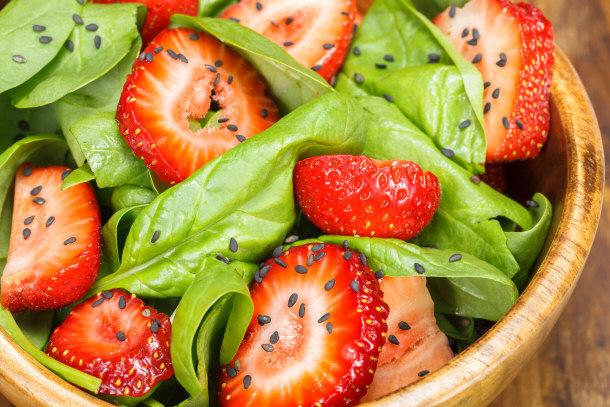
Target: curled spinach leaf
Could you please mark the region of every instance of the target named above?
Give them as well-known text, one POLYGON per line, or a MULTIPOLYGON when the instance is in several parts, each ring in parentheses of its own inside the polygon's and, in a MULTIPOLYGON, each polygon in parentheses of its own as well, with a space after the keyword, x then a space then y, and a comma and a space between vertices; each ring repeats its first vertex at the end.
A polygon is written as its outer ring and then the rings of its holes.
POLYGON ((52 329, 52 324, 54 317, 54 311, 35 311, 27 310, 14 315, 15 321, 26 338, 35 346, 39 349, 44 350, 52 329))
POLYGON ((139 205, 146 205, 152 202, 156 198, 158 194, 148 188, 135 185, 123 185, 118 187, 112 192, 111 199, 111 204, 112 208, 115 212, 121 209, 139 205))
POLYGON ((136 218, 146 205, 134 205, 134 206, 123 208, 116 211, 102 228, 103 246, 103 260, 112 272, 116 271, 119 267, 120 263, 120 254, 124 244, 127 235, 132 225, 136 218))
POLYGON ((199 10, 198 15, 204 17, 215 17, 219 15, 229 6, 237 2, 235 0, 199 0, 199 10))
POLYGON ((428 18, 432 19, 440 13, 451 6, 463 7, 467 3, 471 0, 410 0, 417 9, 428 18))
POLYGON ((94 180, 95 176, 92 170, 89 165, 86 163, 80 167, 72 171, 64 180, 62 184, 62 190, 64 190, 78 184, 85 183, 94 180))

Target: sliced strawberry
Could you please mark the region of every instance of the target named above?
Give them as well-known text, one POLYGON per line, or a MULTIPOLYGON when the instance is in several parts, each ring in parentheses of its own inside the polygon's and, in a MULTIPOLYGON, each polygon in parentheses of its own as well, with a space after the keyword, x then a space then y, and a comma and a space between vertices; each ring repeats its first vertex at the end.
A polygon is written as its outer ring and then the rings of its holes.
POLYGON ((75 307, 67 318, 52 334, 45 352, 65 364, 103 380, 98 392, 111 395, 141 397, 159 382, 169 378, 174 374, 170 354, 171 323, 167 316, 146 305, 134 295, 119 289, 101 292, 75 307))
POLYGON ((516 160, 535 157, 547 139, 550 121, 549 103, 554 55, 554 35, 552 25, 535 6, 523 3, 514 4, 507 0, 471 0, 462 9, 451 7, 434 19, 434 23, 447 35, 466 59, 473 61, 482 74, 485 82, 484 104, 488 162, 516 160))
POLYGON ((254 304, 254 315, 244 339, 233 361, 221 372, 220 403, 224 406, 352 406, 362 397, 373 378, 380 350, 385 340, 387 306, 383 301, 378 282, 363 256, 333 245, 321 244, 309 244, 292 248, 266 263, 258 275, 263 276, 262 282, 254 284, 251 293, 254 304))
POLYGON ((405 161, 377 161, 364 156, 337 155, 314 157, 298 162, 294 174, 294 187, 296 199, 304 213, 319 228, 329 234, 371 236, 403 239, 407 240, 419 233, 432 218, 440 203, 440 189, 438 180, 431 172, 424 172, 416 163, 405 161))
POLYGON ((141 0, 137 1, 133 0, 93 0, 93 2, 98 3, 110 4, 115 3, 131 3, 136 2, 144 4, 147 8, 146 20, 141 32, 143 41, 145 46, 157 35, 168 26, 170 19, 173 14, 184 14, 194 16, 198 14, 199 0, 141 0))
POLYGON ((133 151, 145 161, 148 167, 156 172, 163 181, 174 184, 183 180, 207 163, 246 139, 264 130, 279 119, 276 105, 265 93, 267 87, 264 80, 248 62, 211 35, 182 28, 172 30, 165 30, 150 43, 134 66, 132 74, 128 76, 122 93, 117 112, 121 133, 133 151), (208 126, 202 128, 198 121, 220 108, 223 112, 211 119, 208 126))
POLYGON ((1 278, 1 304, 13 313, 27 309, 45 310, 58 308, 78 300, 90 289, 99 272, 101 257, 101 228, 99 208, 93 190, 86 182, 61 191, 63 180, 71 171, 66 167, 54 166, 45 168, 24 164, 17 171, 8 259, 1 278))
POLYGON ((238 3, 227 8, 221 17, 231 19, 252 29, 282 46, 299 62, 315 71, 328 81, 332 78, 341 67, 346 56, 353 31, 354 20, 357 12, 355 0, 300 0, 297 5, 293 2, 280 0, 243 0, 238 3))
POLYGON ((489 163, 485 165, 485 173, 480 175, 479 178, 493 188, 499 192, 503 193, 507 192, 508 186, 507 176, 505 168, 502 164, 493 164, 489 163))
POLYGON ((380 286, 384 294, 384 299, 390 308, 390 313, 387 319, 388 329, 388 340, 382 349, 377 370, 373 381, 363 401, 372 401, 422 378, 427 374, 439 368, 454 356, 447 338, 438 328, 434 314, 434 304, 427 289, 425 277, 385 277, 381 279, 380 286))

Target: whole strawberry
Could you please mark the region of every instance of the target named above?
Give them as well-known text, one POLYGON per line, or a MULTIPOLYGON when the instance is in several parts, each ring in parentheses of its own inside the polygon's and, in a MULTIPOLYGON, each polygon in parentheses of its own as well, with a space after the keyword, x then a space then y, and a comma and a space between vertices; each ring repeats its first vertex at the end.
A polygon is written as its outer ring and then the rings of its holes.
POLYGON ((509 161, 536 157, 547 139, 550 123, 549 101, 554 57, 554 32, 551 24, 536 7, 525 3, 515 4, 508 0, 471 0, 462 9, 452 6, 435 18, 434 22, 449 38, 466 59, 472 61, 482 74, 485 85, 484 101, 485 127, 487 142, 487 162, 509 161))
POLYGON ((438 180, 432 173, 423 171, 416 163, 398 160, 388 161, 380 161, 361 156, 336 155, 314 157, 298 162, 294 172, 294 189, 297 202, 309 219, 319 228, 329 234, 372 236, 407 240, 419 233, 431 220, 439 205, 441 192, 438 180))

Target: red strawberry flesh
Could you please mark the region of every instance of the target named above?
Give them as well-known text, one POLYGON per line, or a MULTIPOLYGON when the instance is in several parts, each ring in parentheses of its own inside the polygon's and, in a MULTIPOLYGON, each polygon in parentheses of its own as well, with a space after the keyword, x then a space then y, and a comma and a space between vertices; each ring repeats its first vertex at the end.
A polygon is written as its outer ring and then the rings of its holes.
POLYGON ((85 182, 62 191, 61 186, 65 177, 70 171, 68 167, 54 166, 45 168, 24 164, 17 170, 12 223, 8 259, 2 275, 1 289, 2 305, 13 313, 27 309, 38 310, 55 309, 71 303, 81 298, 90 289, 99 272, 101 257, 101 225, 98 205, 92 187, 85 182))
POLYGON ((368 266, 364 266, 358 253, 351 253, 335 245, 310 244, 292 248, 277 258, 286 268, 270 259, 266 265, 271 267, 260 283, 254 284, 251 291, 254 307, 254 315, 242 344, 230 366, 222 368, 220 398, 223 406, 299 405, 346 406, 354 405, 364 394, 373 377, 380 349, 385 341, 387 307, 381 298, 378 282, 368 266), (239 370, 233 378, 228 374, 237 365, 239 370), (317 255, 321 257, 317 260, 309 260, 317 255), (249 384, 247 390, 244 385, 244 379, 249 384))
POLYGON ((103 380, 98 392, 111 395, 141 397, 159 382, 167 379, 173 375, 170 353, 171 324, 167 316, 145 305, 143 301, 119 289, 100 293, 75 307, 67 318, 53 333, 46 349, 46 353, 63 363, 103 380))

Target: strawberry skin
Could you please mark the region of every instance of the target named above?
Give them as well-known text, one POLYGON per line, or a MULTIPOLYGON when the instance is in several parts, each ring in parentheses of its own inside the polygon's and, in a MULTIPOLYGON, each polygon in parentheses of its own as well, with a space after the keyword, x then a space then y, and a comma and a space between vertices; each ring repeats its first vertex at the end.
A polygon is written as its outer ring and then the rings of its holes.
POLYGON ((531 158, 537 155, 547 140, 550 123, 549 101, 554 59, 554 32, 551 24, 536 7, 523 3, 515 4, 507 0, 472 0, 462 8, 449 8, 432 21, 447 35, 465 58, 472 61, 482 74, 485 83, 484 106, 487 143, 487 162, 500 162, 531 158))
POLYGON ((294 172, 294 189, 297 201, 303 211, 316 226, 328 234, 370 236, 408 240, 417 234, 430 222, 440 203, 440 188, 438 180, 432 173, 423 171, 418 165, 412 162, 396 160, 390 161, 379 161, 363 156, 336 155, 314 157, 298 162, 294 172))
POLYGON ((485 167, 486 172, 480 175, 479 178, 493 188, 499 192, 503 193, 507 192, 508 188, 508 183, 506 171, 502 164, 494 164, 488 163, 485 167))
POLYGON ((227 8, 221 17, 233 20, 256 31, 281 46, 301 64, 314 70, 329 82, 342 65, 347 54, 353 31, 357 10, 355 0, 301 0, 297 3, 281 0, 243 0, 238 3, 227 8))
POLYGON ((266 129, 278 120, 277 106, 266 94, 267 87, 265 81, 250 64, 214 37, 210 35, 183 28, 163 30, 147 47, 135 63, 132 74, 128 76, 121 95, 117 111, 117 118, 121 133, 132 150, 164 181, 172 185, 185 179, 208 162, 250 137, 266 129), (222 117, 214 119, 210 126, 192 130, 188 119, 202 119, 210 112, 222 109, 222 117))
POLYGON ((119 289, 101 292, 75 307, 62 324, 53 331, 46 349, 46 353, 65 364, 103 380, 98 392, 111 395, 141 397, 159 382, 170 378, 173 374, 170 352, 171 324, 167 316, 146 305, 134 295, 119 289))
POLYGON ((220 381, 220 404, 224 406, 353 406, 363 396, 374 375, 380 350, 385 341, 387 306, 383 300, 378 281, 366 262, 366 257, 337 246, 319 243, 293 247, 276 258, 268 260, 258 273, 259 278, 250 291, 254 305, 254 315, 244 339, 233 361, 222 369, 220 381))
POLYGON ((71 171, 66 167, 57 166, 36 168, 26 163, 17 169, 9 252, 1 283, 1 300, 4 307, 13 313, 25 310, 45 310, 59 308, 80 299, 90 289, 98 275, 101 261, 101 226, 99 208, 92 187, 86 182, 61 191, 63 180, 71 171))
POLYGON ((113 3, 131 3, 136 2, 144 4, 147 8, 146 20, 141 33, 143 41, 145 46, 157 35, 168 26, 170 19, 173 14, 184 14, 193 16, 197 16, 199 0, 142 0, 138 1, 132 0, 92 0, 96 3, 112 4, 113 3))

